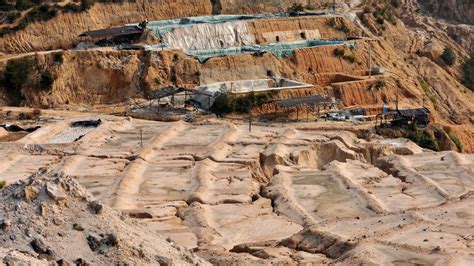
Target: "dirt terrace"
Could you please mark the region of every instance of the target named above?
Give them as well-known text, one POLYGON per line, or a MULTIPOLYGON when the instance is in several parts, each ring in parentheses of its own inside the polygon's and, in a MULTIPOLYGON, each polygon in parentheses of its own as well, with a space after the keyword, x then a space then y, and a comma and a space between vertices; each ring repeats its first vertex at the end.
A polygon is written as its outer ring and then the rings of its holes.
POLYGON ((356 137, 363 131, 344 124, 307 123, 293 124, 254 125, 249 133, 247 125, 214 120, 191 124, 182 122, 166 123, 102 116, 103 123, 97 128, 78 133, 69 127, 69 122, 90 117, 72 117, 67 112, 55 116, 65 116, 65 121, 50 123, 19 141, 0 144, 0 152, 9 160, 3 160, 0 178, 10 183, 27 177, 38 169, 47 165, 55 172, 74 177, 97 199, 127 214, 155 234, 163 235, 214 263, 304 262, 323 263, 420 263, 467 264, 474 259, 473 243, 474 155, 445 152, 436 153, 427 151, 406 140, 373 138, 369 140, 356 137), (81 139, 71 142, 73 136, 85 134, 81 139))

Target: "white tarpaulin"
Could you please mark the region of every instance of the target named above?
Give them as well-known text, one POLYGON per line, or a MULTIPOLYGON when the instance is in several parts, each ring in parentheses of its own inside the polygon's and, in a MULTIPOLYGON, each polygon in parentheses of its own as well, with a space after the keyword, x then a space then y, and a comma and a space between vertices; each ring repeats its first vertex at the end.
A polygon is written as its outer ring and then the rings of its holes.
POLYGON ((162 36, 162 42, 171 47, 186 50, 218 49, 222 48, 237 47, 249 45, 254 45, 256 42, 255 37, 249 30, 246 21, 236 21, 234 22, 228 22, 220 24, 197 24, 184 27, 179 27, 174 29, 170 32, 166 33, 162 36))

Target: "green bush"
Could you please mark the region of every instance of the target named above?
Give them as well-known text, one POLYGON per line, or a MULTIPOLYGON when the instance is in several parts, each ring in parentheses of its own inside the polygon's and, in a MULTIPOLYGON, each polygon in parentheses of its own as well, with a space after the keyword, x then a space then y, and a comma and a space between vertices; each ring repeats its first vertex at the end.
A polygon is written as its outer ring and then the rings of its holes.
POLYGON ((6 181, 2 180, 0 182, 0 189, 3 189, 6 185, 6 181))
POLYGON ((429 94, 429 87, 425 80, 421 78, 418 78, 420 85, 425 93, 425 94, 429 94))
POLYGON ((291 13, 304 12, 304 10, 305 10, 303 5, 299 3, 295 3, 293 4, 288 8, 288 12, 291 13))
POLYGON ((376 18, 376 22, 379 24, 383 25, 385 21, 385 19, 383 17, 379 16, 376 18))
POLYGON ((413 123, 405 134, 404 137, 409 139, 418 145, 418 146, 436 151, 439 151, 440 149, 438 144, 434 138, 430 133, 426 131, 420 130, 417 124, 413 123))
POLYGON ((18 10, 25 10, 33 6, 34 4, 34 3, 28 0, 16 0, 15 8, 18 10))
POLYGON ((7 88, 10 92, 16 91, 20 91, 21 87, 25 84, 30 73, 34 66, 34 62, 31 59, 25 58, 14 60, 9 60, 5 68, 4 75, 4 81, 7 88))
POLYGON ((350 55, 345 55, 344 54, 343 59, 351 63, 354 63, 355 61, 355 56, 352 54, 348 54, 350 55))
POLYGON ((337 29, 335 30, 341 31, 345 33, 349 33, 350 31, 346 24, 342 22, 340 23, 339 24, 337 18, 333 18, 333 19, 328 20, 327 24, 331 27, 337 29))
POLYGON ((45 70, 41 75, 41 77, 39 85, 42 90, 49 91, 51 90, 55 80, 53 75, 51 71, 49 70, 45 70))
POLYGON ((232 102, 230 98, 230 94, 227 91, 221 90, 215 100, 211 108, 211 112, 215 113, 217 116, 221 116, 224 114, 231 113, 233 110, 232 102))
POLYGON ((458 150, 458 152, 462 153, 463 151, 463 145, 459 138, 452 130, 448 130, 448 132, 447 133, 452 142, 455 144, 458 150))
POLYGON ((429 89, 429 86, 425 80, 419 77, 418 79, 421 86, 425 94, 433 104, 434 107, 438 112, 439 108, 438 100, 436 96, 436 95, 432 93, 429 89))
POLYGON ((248 113, 252 107, 258 106, 262 104, 271 100, 275 96, 275 92, 267 92, 257 93, 251 92, 245 95, 240 96, 236 96, 229 93, 225 90, 222 90, 216 98, 211 108, 211 111, 219 116, 224 114, 236 112, 241 114, 248 113))
POLYGON ((373 8, 376 10, 373 13, 377 23, 383 26, 386 20, 393 24, 396 24, 396 18, 397 12, 396 7, 400 5, 399 4, 398 1, 394 1, 383 0, 379 1, 375 1, 373 4, 373 8))
POLYGON ((85 11, 91 8, 95 3, 95 1, 93 0, 81 0, 80 3, 81 3, 80 5, 82 10, 85 11))
POLYGON ((456 57, 456 56, 452 48, 446 47, 441 55, 441 57, 446 64, 450 66, 451 66, 455 63, 456 57))
POLYGON ((10 4, 7 0, 0 0, 0 10, 3 11, 7 11, 12 10, 13 7, 10 4))
POLYGON ((83 11, 82 8, 82 6, 74 3, 69 3, 65 5, 62 10, 63 13, 77 13, 83 11))
POLYGON ((386 83, 384 79, 380 78, 378 78, 375 83, 375 88, 378 90, 380 90, 386 86, 386 83))
POLYGON ((17 11, 12 11, 7 14, 7 21, 10 23, 12 23, 21 16, 21 13, 17 11))
POLYGON ((57 52, 53 54, 53 60, 55 64, 60 65, 63 63, 63 52, 57 52))
POLYGON ((337 26, 336 29, 345 33, 350 33, 350 29, 348 28, 346 24, 341 24, 337 26))
POLYGON ((400 7, 400 1, 398 0, 391 0, 390 3, 393 7, 397 8, 400 7))
POLYGON ((49 20, 53 18, 57 15, 58 11, 58 10, 55 6, 51 6, 47 4, 42 4, 42 5, 35 7, 29 12, 27 14, 25 18, 25 20, 29 23, 35 22, 38 21, 45 21, 49 20))
POLYGON ((463 66, 464 78, 463 82, 465 85, 467 87, 472 90, 474 90, 474 55, 471 55, 470 59, 465 62, 463 66))
POLYGON ((333 55, 337 57, 343 57, 345 54, 344 48, 341 48, 339 47, 333 50, 333 55))
POLYGON ((179 54, 173 54, 173 62, 177 62, 181 59, 180 58, 179 54))
POLYGON ((53 18, 59 13, 80 12, 87 10, 94 4, 95 0, 81 0, 81 4, 73 3, 69 3, 63 6, 56 4, 55 5, 43 3, 45 1, 39 0, 17 0, 16 4, 15 6, 11 6, 4 0, 0 0, 0 10, 5 11, 10 11, 6 17, 7 21, 11 23, 15 21, 19 18, 21 13, 17 11, 22 11, 31 8, 19 22, 17 26, 13 27, 4 27, 0 29, 0 37, 24 29, 31 23, 38 21, 46 21, 53 18), (2 4, 2 2, 7 4, 2 4))

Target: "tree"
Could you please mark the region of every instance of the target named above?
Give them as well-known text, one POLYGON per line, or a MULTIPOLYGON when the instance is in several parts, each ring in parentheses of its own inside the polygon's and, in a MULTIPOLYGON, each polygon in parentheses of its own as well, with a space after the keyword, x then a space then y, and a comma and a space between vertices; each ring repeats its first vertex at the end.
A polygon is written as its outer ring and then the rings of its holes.
POLYGON ((81 0, 81 6, 82 10, 85 10, 83 11, 87 10, 93 6, 95 2, 94 0, 81 0))
POLYGON ((33 63, 32 60, 25 58, 15 60, 9 60, 6 66, 4 74, 4 80, 7 87, 10 91, 19 91, 26 82, 29 74, 33 67, 33 63))
POLYGON ((228 91, 223 88, 221 88, 221 89, 218 93, 217 97, 215 99, 213 104, 210 108, 211 112, 215 113, 218 117, 220 117, 224 114, 231 113, 233 110, 232 104, 232 100, 230 98, 228 91))
POLYGON ((15 6, 16 9, 19 10, 24 10, 29 8, 34 4, 28 0, 17 0, 15 6))
POLYGON ((293 13, 304 12, 305 9, 304 8, 302 4, 298 3, 294 3, 293 5, 289 7, 288 11, 289 13, 293 13))
POLYGON ((40 84, 39 84, 41 89, 46 91, 50 91, 54 82, 54 77, 50 70, 45 70, 41 75, 40 84))
POLYGON ((470 59, 465 62, 463 66, 464 77, 464 81, 463 82, 469 89, 474 90, 474 55, 471 55, 470 59))
POLYGON ((445 48, 441 56, 441 57, 446 64, 450 66, 452 66, 454 63, 456 59, 456 56, 452 48, 446 47, 448 48, 445 48))
POLYGON ((409 139, 421 147, 424 148, 430 149, 436 151, 440 151, 439 145, 438 144, 432 135, 427 131, 421 130, 416 123, 414 123, 410 125, 410 126, 407 130, 407 132, 405 132, 404 137, 409 139))

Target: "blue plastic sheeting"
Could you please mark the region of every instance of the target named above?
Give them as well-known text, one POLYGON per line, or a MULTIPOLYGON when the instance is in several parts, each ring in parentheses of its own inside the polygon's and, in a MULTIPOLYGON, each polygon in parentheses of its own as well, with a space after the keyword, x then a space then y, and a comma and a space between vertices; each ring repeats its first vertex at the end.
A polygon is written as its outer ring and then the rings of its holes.
POLYGON ((305 41, 301 41, 282 43, 277 43, 262 45, 257 45, 237 47, 222 49, 193 50, 188 50, 184 52, 188 55, 196 57, 201 63, 204 62, 210 58, 224 56, 229 56, 241 54, 246 53, 252 53, 259 54, 269 52, 276 56, 281 58, 293 54, 295 50, 323 46, 347 46, 353 48, 355 47, 355 42, 347 42, 335 40, 309 40, 305 41))

